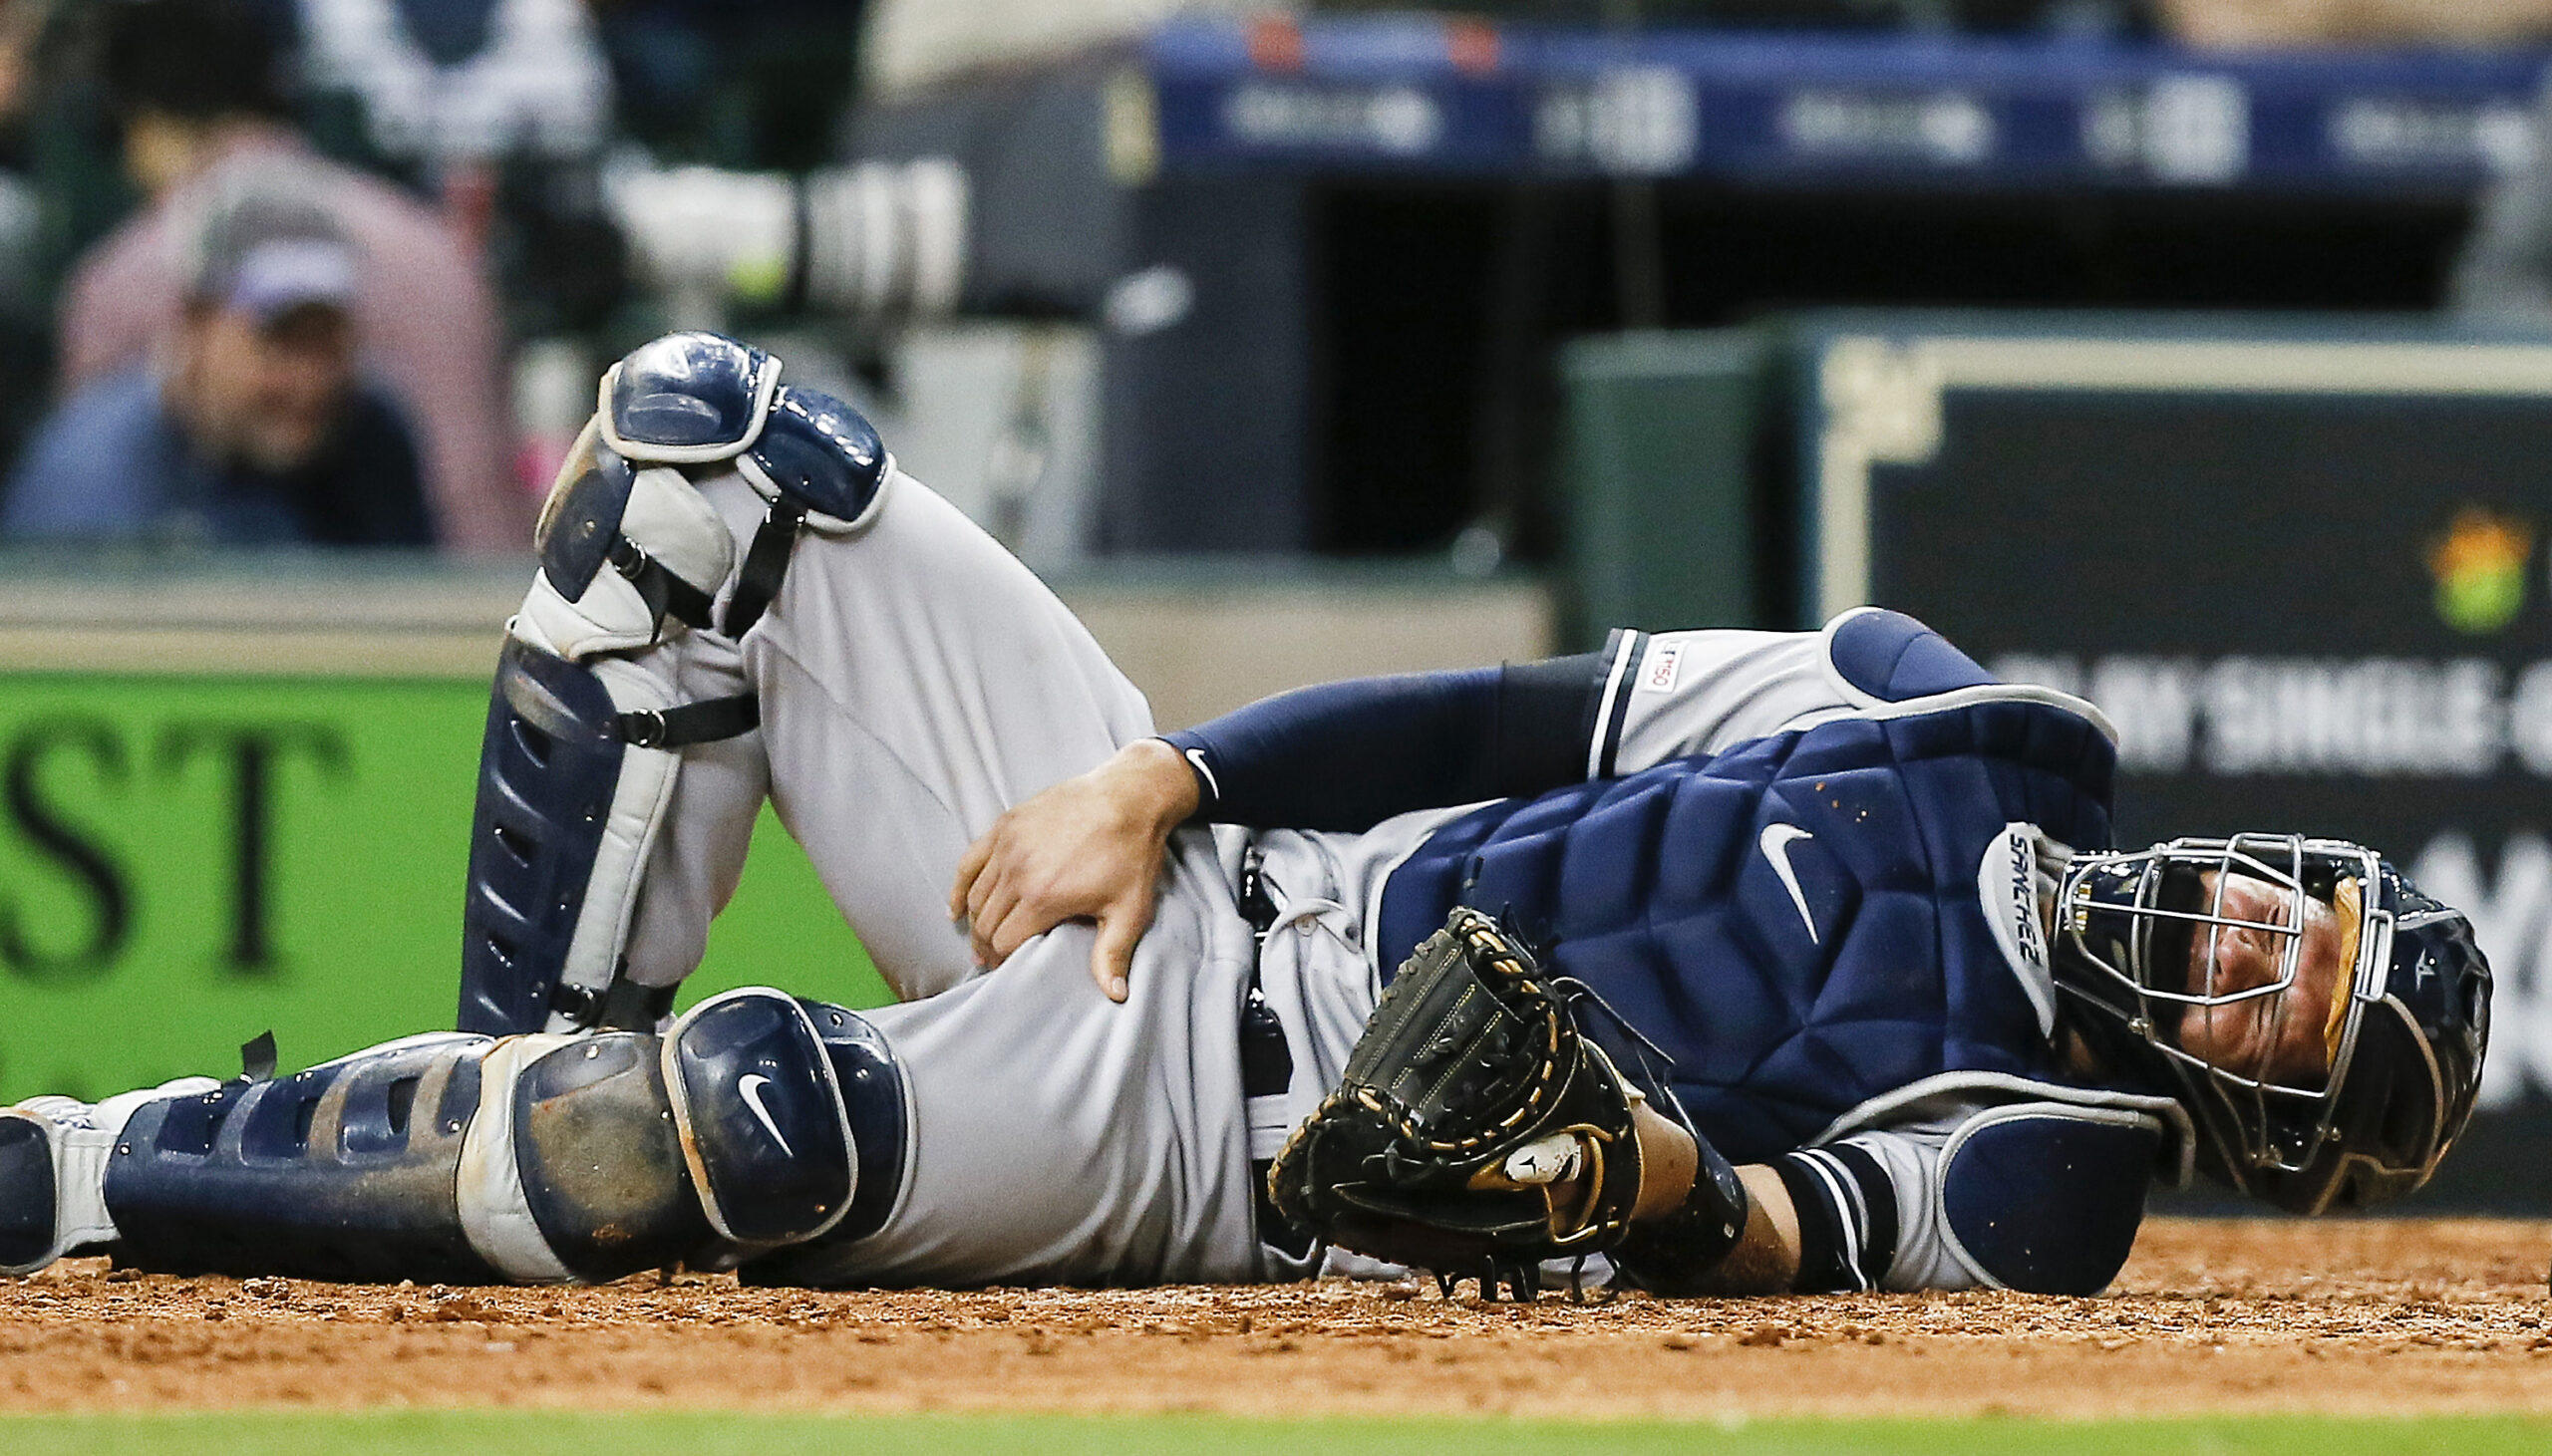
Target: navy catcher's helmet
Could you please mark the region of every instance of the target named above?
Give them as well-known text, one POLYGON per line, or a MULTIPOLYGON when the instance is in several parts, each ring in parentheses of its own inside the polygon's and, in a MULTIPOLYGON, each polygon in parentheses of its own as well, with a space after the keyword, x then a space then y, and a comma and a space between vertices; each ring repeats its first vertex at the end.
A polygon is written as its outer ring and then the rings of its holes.
POLYGON ((2491 974, 2464 916, 2425 895, 2374 851, 2345 841, 2252 833, 2228 839, 2181 839, 2138 852, 2081 854, 2068 868, 2061 889, 2054 961, 2068 1020, 2107 1067, 2181 1100, 2199 1129, 2198 1164, 2216 1179, 2293 1213, 2371 1207, 2425 1184, 2472 1112, 2487 1039, 2491 974), (2221 1063, 2180 1045, 2186 1019, 2268 996, 2276 1032, 2292 1015, 2326 1019, 2327 1077, 2315 1078, 2221 1063), (2293 992, 2302 960, 2308 914, 2339 926, 2343 958, 2327 1010, 2293 992), (2277 957, 2274 978, 2237 989, 2216 985, 2214 937, 2251 937, 2277 957), (2224 901, 2233 876, 2263 882, 2275 911, 2236 913, 2224 901), (2201 958, 2190 954, 2198 936, 2209 937, 2201 958))

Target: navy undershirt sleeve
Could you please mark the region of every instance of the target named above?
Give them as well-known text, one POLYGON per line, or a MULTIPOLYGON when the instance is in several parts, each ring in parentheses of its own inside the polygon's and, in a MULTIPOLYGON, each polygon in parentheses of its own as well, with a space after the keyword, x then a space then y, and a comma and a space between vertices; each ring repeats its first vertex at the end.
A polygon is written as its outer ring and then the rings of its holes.
POLYGON ((1538 793, 1582 779, 1608 660, 1600 653, 1507 667, 1360 679, 1308 688, 1270 698, 1192 728, 1161 735, 1184 755, 1200 786, 1199 820, 1259 826, 1360 831, 1403 811, 1538 793))

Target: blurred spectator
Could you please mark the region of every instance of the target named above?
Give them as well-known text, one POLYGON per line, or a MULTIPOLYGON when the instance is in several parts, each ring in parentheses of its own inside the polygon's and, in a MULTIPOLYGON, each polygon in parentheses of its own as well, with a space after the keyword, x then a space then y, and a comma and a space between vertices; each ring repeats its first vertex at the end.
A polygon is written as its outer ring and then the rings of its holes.
POLYGON ((432 543, 412 440, 393 404, 357 380, 359 261, 326 212, 284 189, 259 185, 219 200, 196 240, 196 262, 177 326, 159 361, 127 367, 79 391, 38 432, 0 509, 0 535, 10 540, 196 540, 235 545, 308 544, 423 547, 432 543))
POLYGON ((61 324, 62 389, 73 392, 144 361, 179 327, 188 269, 184 242, 207 206, 256 172, 289 173, 298 193, 329 214, 364 263, 351 311, 369 372, 391 392, 416 427, 435 537, 447 550, 519 553, 528 540, 529 503, 507 472, 495 300, 477 263, 438 216, 392 185, 315 155, 288 127, 275 35, 244 0, 126 0, 110 10, 102 67, 124 127, 126 164, 152 201, 81 261, 66 292, 61 324))

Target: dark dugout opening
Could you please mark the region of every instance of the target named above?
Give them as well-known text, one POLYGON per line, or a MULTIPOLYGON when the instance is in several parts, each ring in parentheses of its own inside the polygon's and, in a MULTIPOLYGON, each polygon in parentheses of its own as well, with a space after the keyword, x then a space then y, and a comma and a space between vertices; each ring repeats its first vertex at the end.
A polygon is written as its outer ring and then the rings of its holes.
MULTIPOLYGON (((1561 548, 1552 484, 1560 397, 1554 350, 1564 339, 1623 326, 1616 217, 1637 214, 1606 183, 1428 182, 1395 179, 1316 182, 1309 195, 1312 540, 1318 550, 1353 555, 1439 552, 1475 522, 1500 532, 1513 560, 1546 564, 1561 548)), ((1674 328, 1727 326, 1792 308, 1840 306, 2341 311, 2433 309, 2471 216, 2467 201, 2201 192, 1834 194, 1679 182, 1659 185, 1645 206, 1655 218, 1658 322, 1674 328)))

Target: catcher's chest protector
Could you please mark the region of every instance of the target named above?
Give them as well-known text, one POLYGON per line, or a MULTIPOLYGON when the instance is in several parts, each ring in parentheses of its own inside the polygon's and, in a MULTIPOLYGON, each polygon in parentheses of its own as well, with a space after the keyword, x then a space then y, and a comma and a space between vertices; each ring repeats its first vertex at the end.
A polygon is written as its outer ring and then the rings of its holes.
POLYGON ((1901 717, 1847 719, 1754 740, 1713 757, 1674 760, 1633 775, 1489 805, 1441 829, 1393 876, 1384 894, 1379 961, 1393 967, 1459 902, 1511 920, 1562 974, 1580 979, 1675 1060, 1671 1080, 1704 1133, 1735 1161, 1760 1161, 1800 1146, 1866 1100, 1940 1073, 1984 1071, 2063 1081, 2048 1036, 2054 1001, 2032 915, 2008 957, 1994 924, 2015 935, 2013 916, 1987 909, 2013 900, 2016 822, 2080 849, 2107 845, 2114 747, 2086 719, 2042 702, 1992 700, 1901 717))

